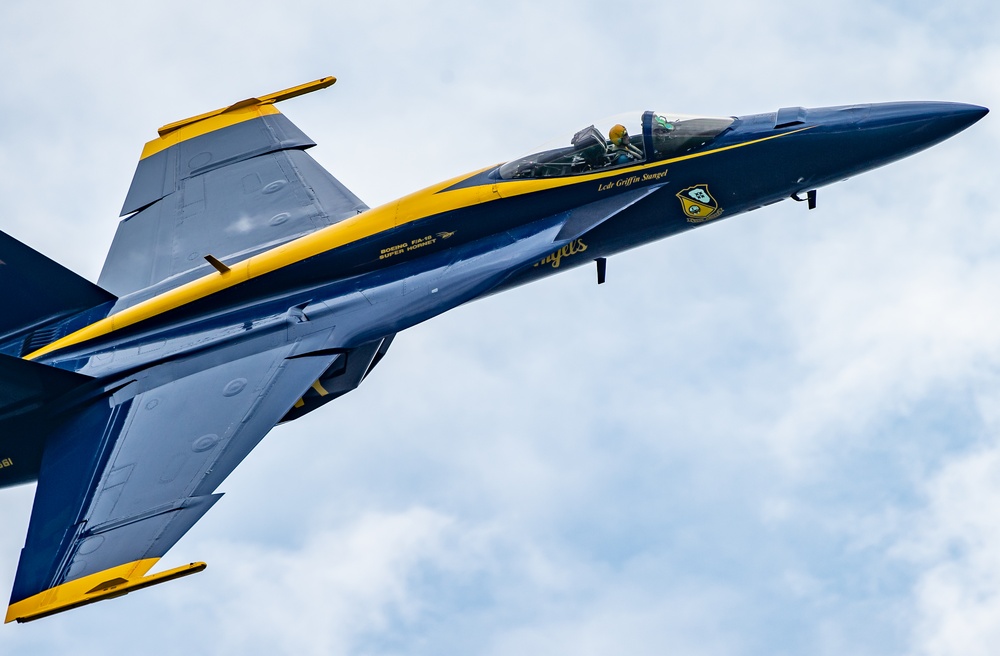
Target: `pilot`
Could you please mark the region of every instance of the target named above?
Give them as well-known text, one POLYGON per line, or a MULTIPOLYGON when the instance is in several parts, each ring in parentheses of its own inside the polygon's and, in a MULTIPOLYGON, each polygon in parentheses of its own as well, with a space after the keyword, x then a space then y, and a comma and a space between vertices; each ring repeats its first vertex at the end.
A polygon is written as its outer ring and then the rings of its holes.
POLYGON ((616 124, 609 132, 609 138, 611 142, 611 147, 609 151, 611 165, 616 165, 625 164, 632 161, 641 160, 643 156, 641 151, 632 144, 626 128, 620 124, 616 124))

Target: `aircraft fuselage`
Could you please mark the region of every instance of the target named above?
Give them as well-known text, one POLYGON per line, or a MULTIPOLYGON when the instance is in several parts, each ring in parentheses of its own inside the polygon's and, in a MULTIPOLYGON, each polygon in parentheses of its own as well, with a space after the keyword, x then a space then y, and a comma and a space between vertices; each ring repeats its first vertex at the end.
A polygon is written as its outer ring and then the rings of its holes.
MULTIPOLYGON (((492 167, 436 185, 345 220, 172 289, 151 296, 149 291, 123 297, 113 306, 65 320, 54 343, 23 356, 97 378, 104 391, 127 383, 136 371, 154 379, 161 364, 173 377, 189 355, 218 348, 220 362, 277 342, 299 341, 303 350, 310 348, 310 337, 334 326, 344 354, 358 348, 369 365, 350 382, 355 387, 371 365, 382 339, 464 303, 684 231, 712 223, 827 185, 925 149, 967 127, 987 112, 984 108, 954 103, 891 103, 815 109, 791 108, 775 113, 738 117, 709 146, 662 159, 572 175, 503 178, 500 167, 492 167)), ((285 418, 292 419, 330 399, 325 398, 285 418)))

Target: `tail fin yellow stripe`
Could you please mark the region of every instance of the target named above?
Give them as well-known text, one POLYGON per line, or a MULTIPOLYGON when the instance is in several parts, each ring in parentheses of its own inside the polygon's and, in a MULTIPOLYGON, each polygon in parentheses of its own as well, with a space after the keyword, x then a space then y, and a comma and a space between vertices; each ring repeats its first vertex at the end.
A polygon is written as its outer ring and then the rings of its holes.
POLYGON ((317 80, 269 94, 240 101, 229 106, 167 124, 158 129, 159 138, 146 143, 140 159, 146 158, 169 147, 192 138, 257 117, 280 113, 272 104, 328 87, 336 82, 336 78, 329 76, 317 80))

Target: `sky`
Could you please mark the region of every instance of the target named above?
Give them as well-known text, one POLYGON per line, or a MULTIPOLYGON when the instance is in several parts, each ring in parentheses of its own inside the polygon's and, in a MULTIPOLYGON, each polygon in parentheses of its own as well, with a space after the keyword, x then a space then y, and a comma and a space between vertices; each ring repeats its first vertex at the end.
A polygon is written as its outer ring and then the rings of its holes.
MULTIPOLYGON (((219 489, 227 494, 160 562, 164 568, 204 559, 205 573, 25 625, 0 627, 0 653, 103 655, 125 649, 151 654, 603 654, 713 656, 994 654, 1000 632, 1000 206, 995 196, 1000 124, 992 114, 959 136, 911 158, 821 190, 816 211, 789 201, 615 256, 600 288, 589 266, 467 305, 400 334, 383 362, 359 389, 299 421, 275 429, 219 489)), ((993 2, 733 2, 313 2, 6 2, 0 11, 0 228, 91 280, 97 280, 141 148, 159 125, 327 75, 339 77, 335 87, 281 104, 281 110, 320 145, 309 152, 372 207, 463 172, 517 157, 599 118, 635 109, 726 116, 812 106, 903 100, 950 100, 1000 108, 1000 6, 993 2)), ((33 485, 0 491, 0 590, 10 590, 30 511, 33 485)))

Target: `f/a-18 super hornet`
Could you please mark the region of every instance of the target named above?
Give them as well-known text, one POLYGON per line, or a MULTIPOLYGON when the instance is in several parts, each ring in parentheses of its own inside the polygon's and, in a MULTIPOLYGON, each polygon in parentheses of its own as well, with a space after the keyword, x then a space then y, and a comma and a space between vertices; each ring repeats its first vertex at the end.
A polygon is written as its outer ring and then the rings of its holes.
POLYGON ((274 425, 299 418, 357 387, 384 357, 396 333, 474 299, 596 260, 598 282, 603 282, 608 255, 790 198, 815 205, 817 188, 915 153, 958 133, 988 113, 982 106, 940 102, 903 102, 816 108, 789 107, 756 115, 712 117, 643 110, 597 122, 520 158, 455 178, 371 209, 305 153, 314 143, 275 108, 275 103, 334 84, 330 77, 163 126, 145 146, 124 203, 121 221, 96 285, 0 232, 0 487, 38 481, 5 621, 30 621, 202 570, 204 562, 149 573, 160 558, 221 497, 216 489, 274 425))

